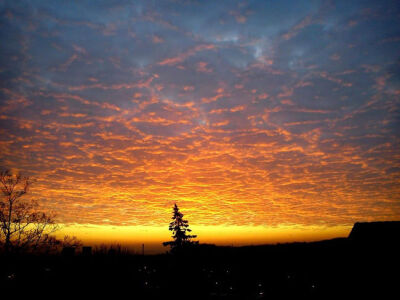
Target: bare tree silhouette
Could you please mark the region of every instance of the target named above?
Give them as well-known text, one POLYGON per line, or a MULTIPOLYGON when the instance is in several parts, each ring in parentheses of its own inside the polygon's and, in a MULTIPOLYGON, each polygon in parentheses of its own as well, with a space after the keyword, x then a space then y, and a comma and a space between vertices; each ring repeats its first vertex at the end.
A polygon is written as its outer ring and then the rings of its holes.
POLYGON ((178 206, 175 203, 173 210, 173 214, 172 221, 169 225, 169 230, 173 232, 172 239, 173 237, 173 241, 164 242, 163 245, 166 246, 170 246, 173 253, 180 250, 187 246, 198 244, 198 241, 192 241, 192 239, 197 237, 197 235, 186 234, 191 232, 191 229, 187 228, 189 227, 188 221, 183 219, 183 214, 179 210, 178 206))
POLYGON ((18 173, 12 173, 10 170, 0 171, 0 187, 1 191, 0 206, 0 245, 3 246, 5 251, 28 249, 36 250, 40 248, 56 246, 59 242, 51 234, 59 228, 55 221, 54 215, 48 214, 41 211, 38 203, 33 200, 23 198, 31 184, 29 177, 25 177, 18 173))
POLYGON ((77 249, 82 247, 83 245, 82 241, 80 240, 75 236, 73 236, 65 235, 63 240, 62 243, 63 247, 68 247, 77 249))

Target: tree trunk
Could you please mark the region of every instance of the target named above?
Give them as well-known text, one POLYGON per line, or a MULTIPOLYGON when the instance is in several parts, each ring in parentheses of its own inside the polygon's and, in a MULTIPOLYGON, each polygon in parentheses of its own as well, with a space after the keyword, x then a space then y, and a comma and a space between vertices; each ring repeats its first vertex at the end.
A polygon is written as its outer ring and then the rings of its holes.
POLYGON ((12 207, 12 202, 10 198, 9 203, 9 212, 7 226, 7 232, 5 242, 5 249, 6 253, 9 252, 10 248, 11 244, 10 246, 11 227, 11 223, 12 207))

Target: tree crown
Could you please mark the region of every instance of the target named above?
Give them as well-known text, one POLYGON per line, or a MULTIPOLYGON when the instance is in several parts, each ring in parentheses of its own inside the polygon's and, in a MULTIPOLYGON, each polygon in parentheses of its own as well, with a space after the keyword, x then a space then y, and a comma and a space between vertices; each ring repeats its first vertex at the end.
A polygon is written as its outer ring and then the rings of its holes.
POLYGON ((187 220, 183 219, 184 215, 180 212, 176 202, 173 209, 172 223, 171 221, 169 225, 169 230, 173 232, 172 239, 173 237, 173 241, 165 242, 162 244, 165 246, 170 246, 172 250, 176 250, 185 246, 199 243, 191 240, 197 237, 197 235, 187 234, 193 231, 189 228, 189 224, 187 220))

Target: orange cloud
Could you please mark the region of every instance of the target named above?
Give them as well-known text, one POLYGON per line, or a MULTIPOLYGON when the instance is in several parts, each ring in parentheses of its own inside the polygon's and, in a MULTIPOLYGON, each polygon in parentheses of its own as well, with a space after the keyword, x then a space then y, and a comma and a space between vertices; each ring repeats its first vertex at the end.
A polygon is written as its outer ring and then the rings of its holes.
POLYGON ((212 50, 216 48, 215 45, 211 44, 203 44, 196 46, 194 48, 187 50, 189 51, 184 52, 178 56, 170 58, 165 59, 158 63, 160 65, 175 65, 184 61, 189 57, 194 55, 198 52, 208 50, 212 50))
POLYGON ((204 62, 198 62, 196 66, 196 70, 199 72, 207 73, 211 73, 213 71, 212 69, 207 67, 208 63, 204 62))
POLYGON ((304 18, 297 24, 293 27, 286 33, 282 37, 286 40, 288 40, 292 38, 297 35, 300 31, 311 24, 313 20, 311 16, 307 16, 304 18))
POLYGON ((152 42, 155 44, 163 43, 164 41, 165 40, 160 37, 155 35, 152 37, 152 42))

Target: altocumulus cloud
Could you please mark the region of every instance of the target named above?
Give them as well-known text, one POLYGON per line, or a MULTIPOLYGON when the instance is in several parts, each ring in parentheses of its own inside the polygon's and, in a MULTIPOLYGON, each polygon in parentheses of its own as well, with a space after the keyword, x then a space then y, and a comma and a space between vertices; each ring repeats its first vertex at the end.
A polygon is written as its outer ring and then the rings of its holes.
POLYGON ((3 1, 0 5, 0 160, 2 167, 17 168, 38 179, 31 195, 62 212, 63 223, 75 223, 140 225, 163 224, 168 219, 171 203, 177 201, 188 210, 195 224, 266 225, 292 224, 313 225, 345 225, 360 220, 399 220, 400 192, 399 94, 400 8, 397 1, 204 1, 96 1, 96 5, 90 1, 3 1))

